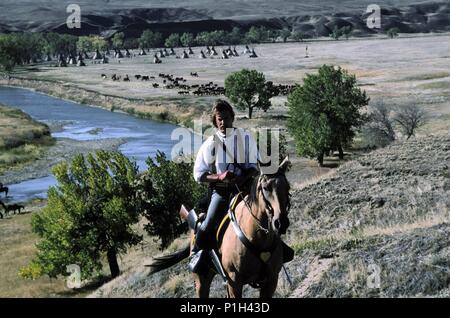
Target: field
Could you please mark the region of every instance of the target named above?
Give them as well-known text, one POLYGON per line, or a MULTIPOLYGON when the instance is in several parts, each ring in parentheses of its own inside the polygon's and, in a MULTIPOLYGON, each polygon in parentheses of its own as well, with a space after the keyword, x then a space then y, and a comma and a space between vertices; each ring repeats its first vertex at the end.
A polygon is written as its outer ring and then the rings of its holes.
MULTIPOLYGON (((214 97, 179 96, 178 89, 165 89, 158 73, 164 73, 185 78, 188 85, 213 82, 223 87, 225 78, 230 73, 244 68, 255 69, 264 73, 267 79, 279 84, 290 84, 301 83, 306 74, 315 72, 323 64, 339 65, 356 76, 361 87, 366 90, 371 99, 371 103, 382 101, 390 105, 400 106, 415 103, 423 106, 433 114, 433 121, 425 131, 441 130, 449 123, 448 118, 450 111, 450 74, 447 70, 450 59, 450 35, 440 35, 432 36, 417 36, 408 38, 386 39, 369 39, 291 43, 264 44, 254 47, 259 58, 251 59, 244 55, 225 60, 218 58, 199 59, 198 55, 201 48, 193 48, 195 55, 188 59, 177 59, 173 56, 163 59, 163 64, 152 64, 153 53, 143 57, 117 60, 111 57, 110 64, 90 64, 86 67, 57 68, 48 66, 36 66, 20 71, 16 77, 49 81, 47 87, 57 83, 62 84, 60 88, 45 88, 48 92, 86 103, 99 104, 107 108, 134 108, 136 112, 157 114, 167 111, 180 123, 195 119, 209 110, 214 97), (155 76, 155 81, 143 82, 134 78, 135 74, 155 76), (122 76, 129 75, 131 82, 114 81, 110 79, 113 74, 122 76), (197 72, 199 77, 190 76, 190 72, 197 72), (161 87, 153 88, 151 83, 158 83, 161 87), (304 57, 308 46, 309 58, 304 57), (105 74, 108 79, 102 79, 101 74, 105 74)), ((266 113, 255 112, 255 121, 248 125, 260 125, 277 126, 286 113, 285 96, 273 99, 274 107, 266 113)), ((247 112, 240 112, 238 117, 245 118, 247 112)), ((241 126, 247 126, 246 119, 242 120, 241 126)), ((244 47, 238 47, 237 52, 242 53, 244 47)), ((177 54, 182 54, 181 49, 176 49, 177 54)), ((222 48, 216 48, 220 55, 222 48)))

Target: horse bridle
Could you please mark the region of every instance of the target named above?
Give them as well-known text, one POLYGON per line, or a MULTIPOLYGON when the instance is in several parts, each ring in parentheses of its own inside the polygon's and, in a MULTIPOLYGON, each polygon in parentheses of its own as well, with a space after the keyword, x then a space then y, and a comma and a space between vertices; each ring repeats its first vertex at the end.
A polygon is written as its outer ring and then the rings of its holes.
MULTIPOLYGON (((255 220, 256 220, 259 230, 260 230, 264 231, 266 235, 272 231, 273 231, 272 222, 274 215, 274 210, 270 202, 267 198, 267 195, 265 194, 266 190, 264 190, 261 186, 261 190, 262 195, 266 208, 266 213, 268 216, 268 225, 266 229, 263 225, 261 221, 253 214, 251 208, 248 203, 245 199, 243 200, 250 213, 255 220)), ((290 207, 290 203, 288 198, 288 202, 286 208, 288 211, 290 207)), ((265 175, 259 175, 257 183, 261 182, 260 181, 260 179, 265 175)), ((236 188, 240 194, 241 192, 236 184, 236 188)), ((280 174, 278 171, 275 175, 280 174)), ((259 191, 257 187, 256 191, 259 191)))

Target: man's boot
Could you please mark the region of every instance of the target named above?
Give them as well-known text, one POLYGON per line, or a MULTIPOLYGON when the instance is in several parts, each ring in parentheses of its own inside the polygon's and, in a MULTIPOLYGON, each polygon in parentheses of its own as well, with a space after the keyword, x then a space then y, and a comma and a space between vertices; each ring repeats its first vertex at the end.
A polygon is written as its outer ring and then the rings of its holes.
POLYGON ((191 272, 196 273, 201 273, 204 269, 204 265, 206 262, 207 257, 208 259, 208 254, 205 248, 206 248, 205 239, 206 241, 206 233, 199 228, 196 234, 195 241, 194 245, 188 266, 191 272))

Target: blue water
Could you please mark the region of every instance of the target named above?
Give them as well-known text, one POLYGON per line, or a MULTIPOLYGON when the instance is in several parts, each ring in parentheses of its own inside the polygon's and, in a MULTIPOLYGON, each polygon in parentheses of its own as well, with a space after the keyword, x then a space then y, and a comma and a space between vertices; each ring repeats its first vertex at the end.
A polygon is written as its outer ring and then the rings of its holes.
MULTIPOLYGON (((6 87, 0 87, 0 102, 9 106, 20 109, 39 121, 48 123, 57 121, 63 124, 63 131, 52 133, 55 138, 69 138, 77 140, 93 140, 109 138, 126 138, 127 142, 118 149, 127 156, 135 160, 141 172, 147 168, 145 161, 148 156, 154 157, 158 149, 166 154, 170 159, 171 149, 178 140, 171 140, 171 133, 177 126, 170 124, 136 118, 125 114, 108 111, 100 108, 92 107, 52 97, 25 89, 6 87), (100 129, 96 134, 88 133, 93 129, 100 129)), ((11 189, 7 202, 25 201, 34 198, 45 198, 49 186, 57 184, 52 175, 42 178, 30 180, 16 184, 6 185, 11 189)))

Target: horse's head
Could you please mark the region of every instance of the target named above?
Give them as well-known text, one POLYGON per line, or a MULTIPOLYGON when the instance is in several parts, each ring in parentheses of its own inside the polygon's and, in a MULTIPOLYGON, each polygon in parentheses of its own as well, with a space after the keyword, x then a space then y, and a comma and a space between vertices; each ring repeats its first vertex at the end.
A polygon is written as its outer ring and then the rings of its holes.
POLYGON ((286 172, 289 168, 290 162, 287 156, 280 165, 278 171, 274 174, 261 174, 257 180, 256 189, 256 194, 261 207, 267 215, 269 224, 269 228, 273 229, 278 235, 285 234, 289 224, 288 214, 290 206, 290 195, 289 193, 290 187, 285 175, 286 172))

